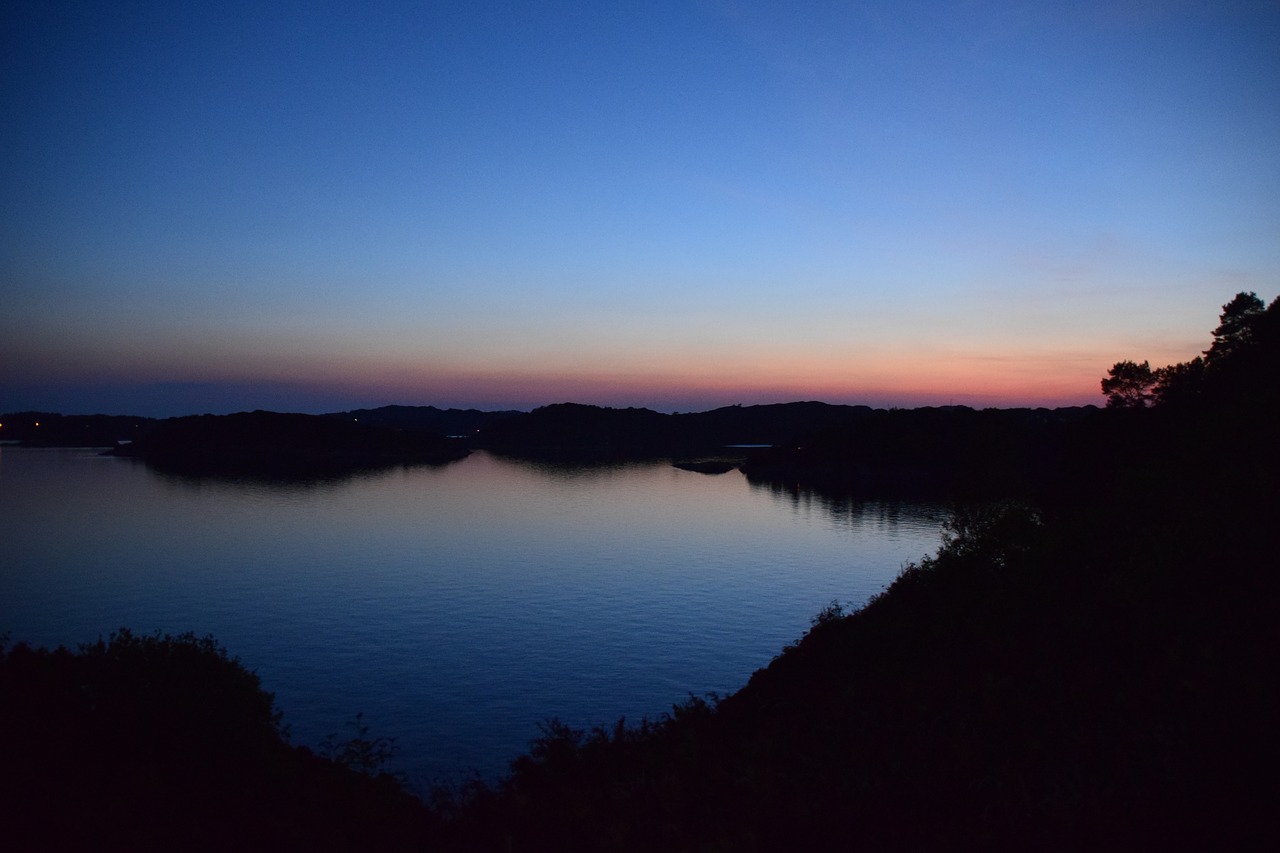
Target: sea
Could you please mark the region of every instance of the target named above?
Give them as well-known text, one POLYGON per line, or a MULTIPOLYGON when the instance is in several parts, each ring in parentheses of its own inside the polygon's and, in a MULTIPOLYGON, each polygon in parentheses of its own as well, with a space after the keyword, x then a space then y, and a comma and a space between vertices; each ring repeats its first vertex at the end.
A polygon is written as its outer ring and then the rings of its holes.
POLYGON ((403 467, 329 480, 293 482, 196 478, 160 473, 139 460, 104 456, 99 449, 53 449, 0 446, 0 633, 10 643, 75 647, 118 631, 210 634, 273 692, 292 742, 318 748, 328 736, 351 738, 359 725, 395 744, 391 768, 419 790, 476 777, 495 781, 549 719, 584 728, 656 718, 690 697, 732 693, 806 631, 815 615, 834 602, 853 610, 887 587, 907 564, 937 551, 947 506, 846 500, 791 487, 753 484, 742 473, 706 474, 681 470, 664 461, 587 465, 542 464, 478 452, 448 465, 403 467))

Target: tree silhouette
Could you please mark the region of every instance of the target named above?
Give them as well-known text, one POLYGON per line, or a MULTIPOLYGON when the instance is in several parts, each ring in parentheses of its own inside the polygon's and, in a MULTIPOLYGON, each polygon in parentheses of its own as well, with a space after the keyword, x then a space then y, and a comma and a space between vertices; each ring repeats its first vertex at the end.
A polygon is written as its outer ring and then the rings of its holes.
POLYGON ((1144 408, 1152 396, 1152 389, 1156 382, 1156 376, 1151 369, 1148 360, 1139 364, 1129 360, 1118 362, 1108 371, 1108 377, 1101 381, 1102 392, 1107 396, 1107 408, 1144 408))
POLYGON ((1240 292, 1223 307, 1219 325, 1213 332, 1213 344, 1205 351, 1204 392, 1216 398, 1256 402, 1268 399, 1274 400, 1277 394, 1276 381, 1280 374, 1280 332, 1280 297, 1268 309, 1255 294, 1240 292))
POLYGON ((1155 377, 1154 402, 1159 405, 1182 406, 1192 404, 1201 395, 1205 366, 1205 359, 1199 356, 1190 361, 1178 363, 1157 369, 1154 373, 1155 377))
POLYGON ((1115 364, 1101 383, 1109 408, 1143 408, 1150 404, 1182 408, 1194 408, 1209 404, 1219 405, 1228 400, 1263 405, 1280 397, 1280 307, 1280 296, 1267 306, 1254 292, 1239 292, 1224 306, 1209 349, 1192 360, 1152 370, 1147 362, 1122 361, 1115 364))
POLYGON ((1206 363, 1211 366, 1218 365, 1252 348, 1255 342, 1255 327, 1263 316, 1265 308, 1263 301, 1253 292, 1240 292, 1230 302, 1223 306, 1219 325, 1213 332, 1213 342, 1209 350, 1205 351, 1206 363))

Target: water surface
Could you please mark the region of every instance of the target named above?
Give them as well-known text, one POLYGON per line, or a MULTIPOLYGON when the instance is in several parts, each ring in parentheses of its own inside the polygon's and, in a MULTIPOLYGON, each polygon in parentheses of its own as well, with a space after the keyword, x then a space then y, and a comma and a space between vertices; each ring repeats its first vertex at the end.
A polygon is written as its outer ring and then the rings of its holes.
POLYGON ((823 501, 811 495, 753 486, 737 471, 711 477, 656 463, 580 469, 516 462, 480 453, 448 466, 404 468, 331 482, 291 485, 167 477, 134 460, 100 457, 97 451, 0 448, 0 632, 38 645, 76 645, 124 626, 140 631, 211 633, 273 690, 296 743, 316 744, 360 711, 373 733, 397 737, 400 768, 419 784, 474 769, 491 778, 537 734, 537 722, 553 716, 580 727, 657 715, 692 693, 731 692, 806 629, 812 616, 833 599, 858 606, 893 580, 904 564, 936 549, 943 512, 939 507, 823 501))

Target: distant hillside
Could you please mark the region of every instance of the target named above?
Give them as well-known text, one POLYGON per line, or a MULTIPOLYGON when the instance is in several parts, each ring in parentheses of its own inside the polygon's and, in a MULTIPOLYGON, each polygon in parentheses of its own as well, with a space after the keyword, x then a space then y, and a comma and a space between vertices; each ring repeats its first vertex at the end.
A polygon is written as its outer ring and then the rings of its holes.
POLYGON ((495 422, 477 438, 482 447, 519 455, 595 458, 622 458, 636 456, 668 456, 723 451, 728 445, 769 445, 791 441, 822 429, 867 415, 873 410, 864 406, 841 406, 815 402, 798 402, 785 404, 725 407, 706 412, 669 415, 642 408, 620 409, 569 403, 541 407, 527 414, 495 422))
POLYGON ((643 408, 613 408, 573 403, 554 404, 523 412, 392 405, 319 415, 263 413, 159 419, 26 412, 1 416, 0 438, 38 446, 113 446, 120 442, 142 442, 127 453, 177 467, 205 466, 187 451, 197 442, 205 446, 200 458, 216 456, 233 467, 305 468, 303 456, 326 459, 419 456, 426 437, 456 437, 471 445, 514 456, 585 461, 636 458, 673 458, 687 465, 744 465, 747 475, 760 482, 804 482, 809 486, 856 494, 916 496, 1024 492, 1030 482, 1043 486, 1083 455, 1078 426, 1095 419, 1095 407, 1052 410, 1038 409, 976 410, 961 406, 893 411, 808 401, 780 404, 723 407, 705 412, 666 414, 643 408), (374 432, 343 432, 348 427, 374 432))
POLYGON ((668 415, 641 408, 618 409, 568 403, 547 406, 495 422, 474 437, 477 446, 516 456, 587 460, 664 457, 681 459, 681 466, 703 471, 704 460, 731 457, 754 482, 792 484, 843 495, 920 498, 1043 495, 1119 450, 1110 421, 1098 417, 1102 410, 1092 406, 1056 409, 974 409, 963 406, 886 410, 809 401, 744 407, 732 406, 706 412, 668 415))
POLYGON ((434 406, 418 406, 388 405, 372 409, 360 409, 329 414, 325 417, 355 421, 360 423, 397 429, 434 432, 447 436, 470 436, 498 420, 524 415, 520 410, 481 411, 474 409, 440 409, 434 406))
POLYGON ((359 470, 405 464, 441 463, 463 458, 469 453, 464 444, 430 432, 399 430, 322 416, 258 411, 221 416, 209 415, 175 418, 155 423, 132 444, 115 449, 116 455, 139 457, 160 469, 192 475, 258 476, 272 478, 304 478, 337 476, 359 470))
POLYGON ((1040 494, 1058 487, 1066 476, 1074 476, 1082 465, 1091 465, 1116 446, 1108 436, 1113 422, 1098 417, 1102 410, 1092 406, 1056 409, 975 409, 959 406, 895 410, 871 410, 806 436, 803 441, 779 445, 753 455, 743 470, 753 481, 803 483, 808 487, 834 493, 872 497, 995 497, 1040 494))
POLYGON ((64 415, 56 413, 25 411, 0 415, 0 441, 15 441, 30 446, 46 446, 111 447, 119 442, 135 439, 155 423, 155 419, 132 416, 84 415, 64 415))
POLYGON ((673 426, 680 434, 707 445, 775 445, 800 440, 812 433, 838 425, 857 421, 875 411, 867 406, 836 405, 815 401, 805 401, 780 404, 724 407, 705 412, 672 415, 673 426))

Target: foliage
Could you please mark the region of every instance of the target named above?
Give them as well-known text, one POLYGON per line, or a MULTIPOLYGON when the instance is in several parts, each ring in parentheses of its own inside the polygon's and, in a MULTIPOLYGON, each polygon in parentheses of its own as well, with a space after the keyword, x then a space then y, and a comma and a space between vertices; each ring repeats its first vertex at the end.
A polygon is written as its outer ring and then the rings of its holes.
POLYGON ((1139 364, 1129 360, 1117 362, 1108 372, 1108 377, 1101 381, 1102 392, 1107 396, 1107 408, 1144 408, 1151 398, 1156 379, 1147 360, 1139 364))
POLYGON ((1198 356, 1190 361, 1162 367, 1155 371, 1155 381, 1154 398, 1157 405, 1173 407, 1194 405, 1198 400, 1204 382, 1205 362, 1203 357, 1198 356))
POLYGON ((847 615, 844 607, 838 599, 833 599, 830 604, 826 606, 815 615, 811 621, 811 629, 816 629, 836 623, 847 615))
POLYGON ((363 722, 363 712, 359 712, 346 725, 354 731, 354 736, 340 741, 336 733, 327 734, 320 743, 320 754, 337 764, 368 776, 381 776, 398 751, 394 738, 382 736, 370 737, 368 725, 363 722))
POLYGON ((1024 503, 1008 501, 991 504, 966 504, 955 507, 944 525, 942 555, 959 558, 977 555, 1004 569, 1015 555, 1028 553, 1033 547, 1043 522, 1039 512, 1024 503))
POLYGON ((1186 409, 1203 404, 1206 394, 1214 405, 1232 405, 1274 398, 1280 379, 1280 296, 1268 308, 1254 292, 1239 292, 1222 309, 1218 325, 1212 333, 1213 341, 1202 357, 1152 370, 1147 362, 1122 361, 1115 364, 1102 381, 1102 392, 1106 395, 1108 408, 1145 408, 1150 401, 1162 407, 1186 409))
POLYGON ((77 651, 0 645, 0 824, 5 827, 5 849, 316 849, 399 848, 417 845, 426 835, 431 820, 423 808, 389 778, 371 779, 287 743, 279 711, 256 677, 207 635, 138 635, 124 628, 104 640, 80 646, 77 651))
POLYGON ((1229 361, 1257 345, 1258 339, 1256 328, 1264 314, 1265 304, 1252 292, 1240 292, 1230 302, 1223 306, 1219 326, 1213 331, 1213 342, 1205 354, 1207 363, 1212 367, 1229 361))

